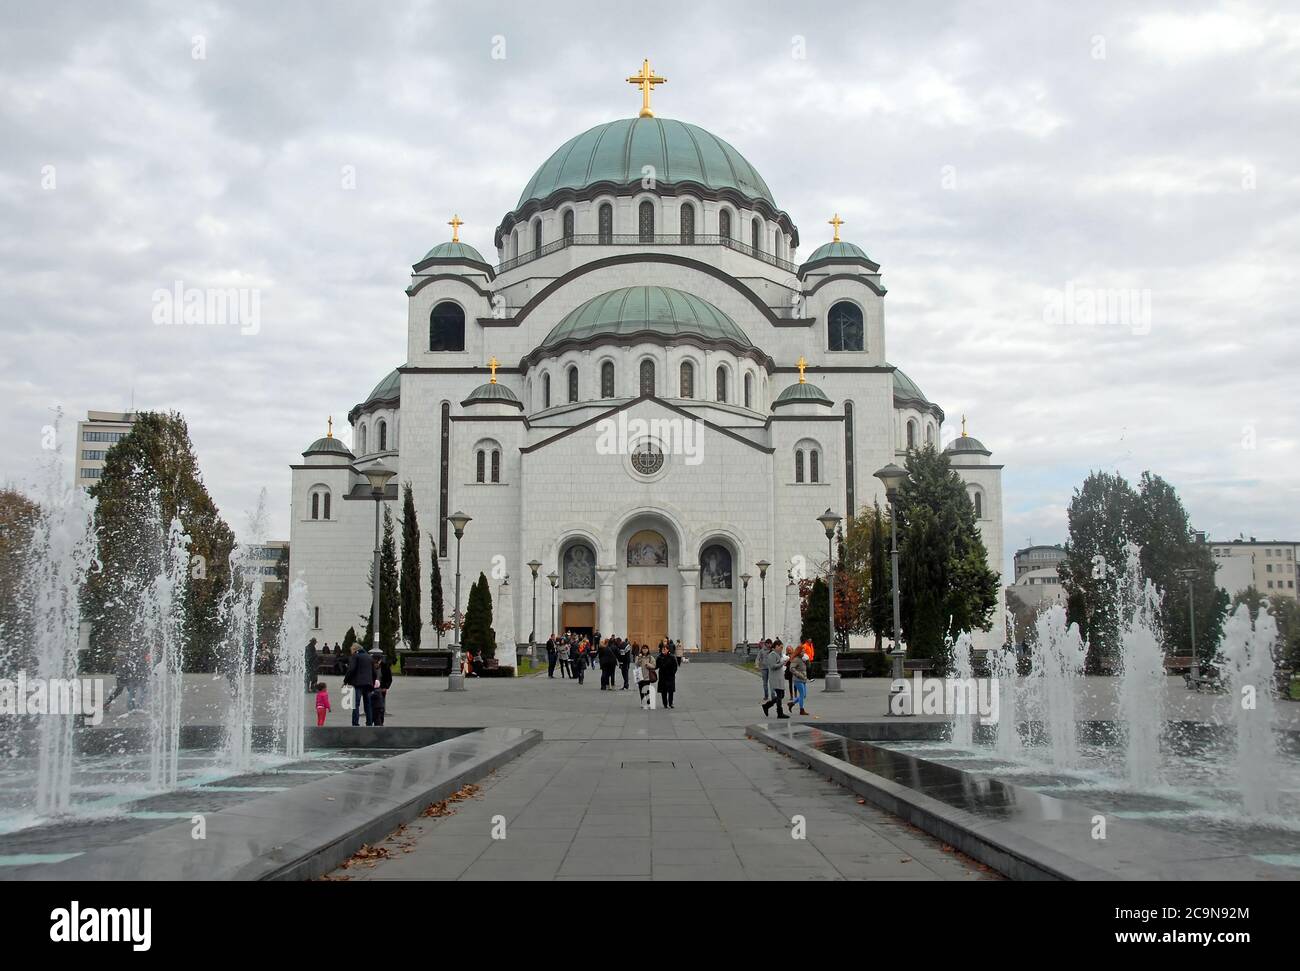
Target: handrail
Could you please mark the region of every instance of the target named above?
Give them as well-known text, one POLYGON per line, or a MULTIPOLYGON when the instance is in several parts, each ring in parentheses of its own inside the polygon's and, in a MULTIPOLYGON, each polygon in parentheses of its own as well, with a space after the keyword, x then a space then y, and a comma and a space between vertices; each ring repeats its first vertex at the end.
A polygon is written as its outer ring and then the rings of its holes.
POLYGON ((748 255, 765 263, 793 273, 798 272, 798 266, 790 261, 784 260, 730 237, 714 234, 663 235, 619 234, 576 234, 545 243, 541 247, 502 262, 494 270, 498 275, 571 246, 584 245, 623 246, 689 246, 720 245, 748 255))

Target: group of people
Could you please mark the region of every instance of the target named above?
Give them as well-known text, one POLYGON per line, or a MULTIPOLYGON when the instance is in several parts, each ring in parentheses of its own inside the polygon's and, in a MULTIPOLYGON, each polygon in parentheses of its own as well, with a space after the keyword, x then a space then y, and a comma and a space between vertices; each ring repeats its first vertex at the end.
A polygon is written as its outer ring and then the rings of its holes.
POLYGON ((653 651, 648 644, 637 644, 619 636, 602 637, 598 629, 589 637, 570 631, 547 639, 548 678, 554 678, 557 665, 562 679, 571 678, 583 685, 586 671, 598 667, 601 673, 600 690, 630 690, 630 675, 635 666, 637 687, 642 707, 648 709, 656 708, 656 694, 664 708, 674 709, 676 673, 681 662, 676 653, 676 644, 669 638, 661 639, 657 649, 653 651), (621 688, 615 684, 620 673, 622 682, 621 688))
POLYGON ((779 638, 760 642, 756 660, 758 669, 762 677, 764 701, 762 705, 764 716, 768 716, 770 709, 774 706, 779 719, 789 718, 797 703, 800 715, 808 715, 806 705, 809 668, 814 656, 813 643, 807 638, 802 644, 786 647, 779 638), (784 702, 787 707, 786 711, 781 710, 784 702))
MULTIPOLYGON (((358 642, 352 646, 352 653, 343 670, 343 683, 345 692, 350 687, 353 693, 351 724, 358 727, 363 711, 366 726, 384 726, 387 707, 386 698, 393 681, 391 666, 384 655, 376 649, 373 653, 364 650, 358 642)), ((316 694, 317 726, 324 726, 327 714, 332 710, 328 688, 324 683, 313 684, 316 694)))

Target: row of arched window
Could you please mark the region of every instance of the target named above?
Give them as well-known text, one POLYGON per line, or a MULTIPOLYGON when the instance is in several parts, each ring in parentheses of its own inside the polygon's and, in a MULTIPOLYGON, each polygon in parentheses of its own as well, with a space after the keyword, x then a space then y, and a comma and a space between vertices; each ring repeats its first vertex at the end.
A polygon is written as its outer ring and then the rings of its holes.
MULTIPOLYGON (((640 363, 638 377, 638 391, 641 396, 657 394, 656 362, 646 358, 640 363)), ((680 398, 691 399, 696 397, 695 364, 686 360, 679 367, 678 393, 680 398)), ((600 372, 600 398, 617 398, 616 369, 612 362, 607 361, 602 364, 600 372)), ((713 401, 732 404, 729 387, 729 372, 725 365, 719 365, 715 372, 713 401)), ((575 403, 581 401, 579 369, 576 365, 570 365, 565 372, 567 403, 575 403)), ((754 382, 752 373, 745 373, 742 382, 742 403, 745 408, 754 408, 754 382)), ((550 373, 542 377, 542 409, 550 408, 553 404, 550 373)))
MULTIPOLYGON (((388 447, 388 425, 386 420, 380 418, 375 425, 375 451, 386 451, 388 447)), ((363 422, 358 426, 358 455, 365 455, 370 454, 369 446, 369 433, 367 424, 363 422)))
MULTIPOLYGON (((905 426, 906 446, 908 450, 921 448, 920 429, 917 419, 909 418, 905 426)), ((933 421, 926 424, 925 435, 925 445, 934 445, 937 437, 937 429, 933 421)))
POLYGON ((476 483, 501 483, 501 451, 500 446, 493 442, 477 445, 475 450, 476 460, 476 483))
POLYGON ((331 516, 331 492, 327 487, 317 486, 312 489, 310 495, 310 519, 315 520, 329 520, 331 516))
POLYGON ((795 449, 795 480, 796 484, 821 482, 821 469, 820 450, 814 445, 802 443, 795 449))

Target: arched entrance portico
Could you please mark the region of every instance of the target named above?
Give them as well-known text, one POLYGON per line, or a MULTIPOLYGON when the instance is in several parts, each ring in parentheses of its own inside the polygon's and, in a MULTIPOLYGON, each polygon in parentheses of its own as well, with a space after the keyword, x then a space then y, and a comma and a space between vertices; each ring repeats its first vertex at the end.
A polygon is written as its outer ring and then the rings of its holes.
POLYGON ((612 615, 619 617, 620 633, 635 643, 646 643, 654 647, 663 637, 671 637, 688 645, 692 644, 693 632, 684 630, 682 622, 687 588, 691 586, 684 578, 681 535, 677 525, 661 512, 640 511, 627 516, 618 528, 614 548, 617 564, 602 575, 602 596, 608 596, 612 615))

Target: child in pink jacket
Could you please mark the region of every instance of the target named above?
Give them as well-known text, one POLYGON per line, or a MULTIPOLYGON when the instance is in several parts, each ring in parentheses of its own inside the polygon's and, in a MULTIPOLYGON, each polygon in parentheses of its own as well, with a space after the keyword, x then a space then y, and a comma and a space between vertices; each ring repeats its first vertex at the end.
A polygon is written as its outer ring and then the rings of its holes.
POLYGON ((322 727, 325 723, 326 715, 331 709, 329 694, 327 686, 323 683, 316 684, 317 691, 316 700, 317 726, 322 727))

